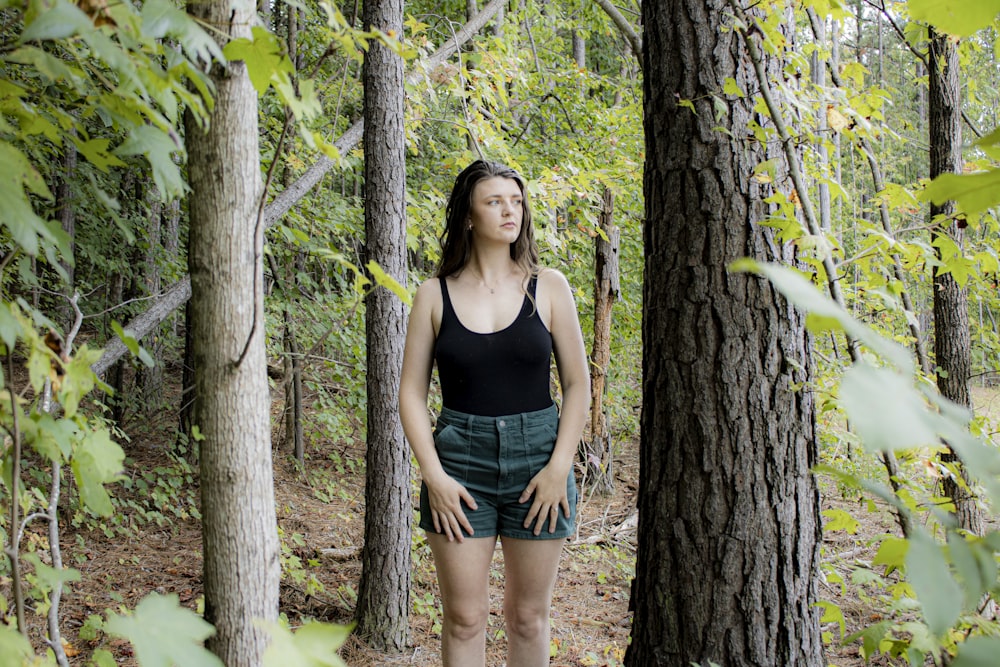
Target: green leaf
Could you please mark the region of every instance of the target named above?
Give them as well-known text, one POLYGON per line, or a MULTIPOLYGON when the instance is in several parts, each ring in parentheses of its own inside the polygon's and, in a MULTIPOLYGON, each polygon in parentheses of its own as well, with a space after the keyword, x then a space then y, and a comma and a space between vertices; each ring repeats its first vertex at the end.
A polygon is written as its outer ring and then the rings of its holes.
POLYGON ((38 237, 51 241, 55 240, 45 221, 35 213, 25 193, 25 188, 37 195, 51 201, 53 197, 43 179, 24 154, 6 142, 0 141, 0 164, 4 165, 5 175, 0 181, 0 200, 3 204, 0 208, 0 223, 8 229, 14 241, 27 253, 32 256, 37 255, 39 250, 38 237))
POLYGON ((154 366, 155 362, 147 350, 141 346, 138 340, 125 329, 116 321, 112 321, 111 325, 112 329, 133 356, 138 357, 141 362, 149 368, 154 366))
POLYGON ((63 461, 70 459, 73 444, 78 435, 78 430, 74 422, 69 419, 54 419, 50 414, 34 412, 29 419, 22 422, 25 440, 34 450, 51 461, 63 461))
POLYGON ((963 0, 959 2, 952 0, 909 0, 907 5, 913 19, 931 24, 941 31, 957 36, 963 37, 971 35, 993 22, 1000 10, 1000 0, 963 0))
POLYGON ((910 545, 906 558, 908 578, 922 607, 924 617, 932 634, 937 637, 942 637, 959 617, 962 609, 962 592, 952 576, 947 562, 940 546, 928 535, 922 531, 918 531, 910 537, 910 545))
POLYGON ((963 536, 954 532, 949 532, 948 539, 949 555, 963 588, 965 608, 968 608, 975 604, 990 585, 990 581, 983 581, 983 572, 979 569, 979 564, 969 544, 963 536))
POLYGON ((39 556, 35 553, 28 553, 23 556, 24 560, 32 565, 34 569, 34 575, 43 583, 47 590, 52 590, 67 583, 81 580, 81 575, 79 571, 71 568, 65 568, 58 570, 41 562, 39 556))
POLYGON ((8 350, 12 350, 18 337, 21 333, 21 326, 19 321, 13 314, 11 310, 13 305, 5 302, 0 304, 0 339, 2 339, 8 350))
POLYGON ((885 367, 876 368, 865 362, 859 362, 845 372, 841 384, 841 402, 854 428, 866 446, 871 450, 902 449, 932 445, 938 440, 936 431, 929 426, 924 416, 927 412, 927 406, 913 385, 910 378, 885 367))
POLYGON ((724 82, 723 89, 724 94, 741 98, 745 97, 744 91, 740 88, 735 79, 731 77, 727 77, 724 82))
POLYGON ((93 24, 90 18, 74 4, 59 0, 34 15, 34 19, 23 31, 19 40, 21 44, 33 41, 58 40, 65 39, 74 35, 93 31, 93 24))
POLYGON ((952 667, 996 667, 997 659, 1000 654, 1000 638, 976 636, 958 645, 956 658, 948 664, 952 667))
POLYGON ((843 640, 842 645, 846 646, 852 644, 858 639, 862 639, 863 657, 869 659, 877 653, 879 646, 887 631, 891 626, 891 621, 882 621, 857 632, 852 634, 843 640))
POLYGON ((109 651, 105 649, 96 649, 91 657, 92 664, 96 667, 116 667, 117 664, 114 655, 109 651))
POLYGON ((263 657, 264 667, 348 667, 336 653, 348 637, 353 629, 353 624, 346 626, 315 622, 306 624, 294 633, 278 623, 263 622, 258 623, 270 633, 272 640, 263 657))
POLYGON ((825 600, 822 600, 815 603, 816 606, 824 610, 820 622, 822 624, 835 622, 838 624, 841 637, 845 634, 846 620, 839 605, 825 600))
POLYGON ((322 104, 315 90, 315 85, 312 80, 306 79, 299 82, 299 90, 297 95, 290 79, 286 76, 272 77, 272 82, 283 103, 289 107, 297 120, 307 120, 319 117, 323 112, 322 104))
POLYGON ((203 641, 215 633, 214 627, 192 611, 179 605, 178 596, 174 594, 164 596, 153 593, 142 600, 130 616, 111 614, 105 626, 106 632, 129 640, 134 647, 136 656, 142 667, 222 667, 222 662, 203 646, 203 641))
POLYGON ((688 99, 679 99, 678 102, 678 106, 690 109, 693 114, 697 115, 698 114, 692 101, 688 99))
POLYGON ((872 566, 881 565, 886 567, 886 574, 904 567, 906 554, 909 548, 909 543, 904 539, 892 537, 887 537, 881 543, 875 557, 872 562, 872 566))
POLYGON ((955 200, 968 215, 975 215, 1000 203, 1000 168, 971 174, 943 174, 932 180, 920 194, 920 199, 939 205, 949 200, 955 200))
POLYGON ((91 349, 85 345, 79 349, 71 360, 63 363, 64 375, 58 389, 58 400, 63 407, 67 417, 71 417, 76 414, 80 402, 84 396, 92 390, 97 379, 91 367, 101 357, 101 351, 91 349))
POLYGON ((162 198, 167 199, 185 194, 186 186, 178 167, 173 158, 173 153, 182 152, 182 147, 178 145, 170 135, 150 125, 142 125, 132 129, 127 139, 114 152, 120 156, 144 155, 152 168, 154 180, 162 198))
POLYGON ((85 435, 75 451, 71 460, 73 472, 80 491, 81 500, 89 509, 102 516, 109 516, 114 511, 109 497, 103 485, 114 480, 121 474, 125 454, 120 447, 110 439, 110 434, 105 430, 99 430, 85 435))
POLYGON ((0 623, 0 664, 7 665, 15 665, 30 664, 29 660, 34 657, 34 650, 26 638, 14 628, 4 623, 0 623))
POLYGON ((838 509, 829 509, 821 512, 821 515, 829 519, 824 526, 824 531, 833 531, 842 530, 850 534, 854 534, 858 531, 860 524, 857 520, 846 511, 838 509))
POLYGON ((225 58, 218 44, 201 28, 199 24, 184 12, 178 9, 168 0, 147 0, 143 4, 141 13, 143 34, 154 39, 160 39, 170 36, 175 37, 189 57, 204 64, 214 60, 222 62, 225 58))
POLYGON ((375 261, 371 260, 366 265, 376 283, 381 286, 385 287, 398 296, 402 301, 408 305, 411 303, 412 299, 408 291, 392 277, 387 274, 375 261))
POLYGON ((291 63, 285 55, 282 46, 276 35, 260 27, 253 27, 252 32, 253 39, 240 38, 229 42, 223 49, 224 55, 231 61, 243 61, 246 65, 251 82, 258 94, 263 96, 275 76, 288 79, 287 74, 293 71, 291 63))
POLYGON ((117 158, 108 148, 110 141, 108 138, 97 138, 88 140, 73 139, 77 148, 82 155, 92 164, 102 171, 106 171, 111 167, 121 167, 127 165, 117 158))

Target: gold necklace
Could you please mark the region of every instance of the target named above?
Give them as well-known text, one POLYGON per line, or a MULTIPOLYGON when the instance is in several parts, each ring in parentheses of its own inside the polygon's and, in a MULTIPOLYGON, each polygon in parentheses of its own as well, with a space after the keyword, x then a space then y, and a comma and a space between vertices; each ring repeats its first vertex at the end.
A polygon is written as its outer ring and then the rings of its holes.
POLYGON ((495 294, 495 289, 514 272, 510 271, 496 282, 495 286, 491 287, 485 280, 482 275, 470 267, 469 268, 470 272, 476 277, 481 284, 489 290, 491 294, 495 294))

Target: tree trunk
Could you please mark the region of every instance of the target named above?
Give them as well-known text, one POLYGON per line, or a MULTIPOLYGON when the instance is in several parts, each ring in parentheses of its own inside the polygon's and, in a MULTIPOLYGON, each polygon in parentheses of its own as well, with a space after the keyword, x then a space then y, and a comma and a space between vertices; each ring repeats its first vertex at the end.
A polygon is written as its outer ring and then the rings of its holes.
MULTIPOLYGON (((366 297, 367 387, 367 436, 365 538, 357 610, 358 634, 380 651, 402 651, 407 644, 409 604, 411 516, 409 452, 398 415, 398 390, 406 325, 404 304, 386 288, 374 288, 366 297)), ((365 212, 367 257, 400 283, 406 285, 405 157, 403 59, 384 46, 373 42, 366 54, 363 68, 365 107, 365 212)), ((365 29, 402 32, 403 0, 366 0, 363 7, 365 29)))
MULTIPOLYGON (((69 238, 70 256, 60 262, 66 276, 66 296, 71 298, 75 291, 75 249, 76 230, 75 201, 72 182, 75 177, 77 162, 77 154, 76 145, 71 142, 65 142, 64 146, 63 169, 59 177, 58 183, 55 194, 56 198, 57 214, 63 230, 69 238)), ((64 327, 63 331, 68 332, 75 318, 75 313, 67 301, 63 300, 59 305, 60 315, 60 322, 64 327)))
MULTIPOLYGON (((929 78, 930 178, 946 173, 962 173, 961 133, 960 69, 958 51, 950 38, 931 29, 928 72, 929 78)), ((944 273, 935 269, 933 278, 934 346, 938 389, 945 397, 972 410, 969 384, 971 369, 970 337, 966 289, 958 284, 950 272, 944 273)), ((951 449, 940 456, 943 461, 954 465, 963 481, 947 476, 943 478, 943 493, 953 500, 957 519, 961 528, 982 536, 984 528, 982 513, 968 487, 969 477, 951 449)), ((953 200, 930 208, 932 237, 949 238, 961 247, 965 231, 953 218, 956 208, 953 200)), ((932 242, 940 260, 941 248, 932 242)))
MULTIPOLYGON (((163 206, 151 178, 143 180, 145 192, 145 202, 148 207, 148 222, 146 231, 148 244, 143 261, 143 296, 155 296, 159 294, 161 282, 160 263, 163 210, 163 206)), ((147 419, 151 418, 162 409, 163 383, 163 345, 161 336, 146 342, 144 347, 149 351, 154 363, 152 369, 141 365, 137 367, 135 383, 141 397, 141 409, 147 419)))
MULTIPOLYGON (((266 371, 262 268, 263 227, 257 215, 262 189, 259 162, 257 99, 243 62, 232 62, 224 67, 214 66, 211 75, 217 94, 209 128, 201 127, 188 115, 186 125, 191 190, 189 257, 192 341, 197 402, 196 422, 205 438, 200 445, 200 472, 206 620, 215 625, 216 633, 206 644, 229 667, 260 666, 269 635, 256 622, 277 620, 279 584, 279 556, 273 488, 269 416, 270 402, 266 371)), ((229 33, 219 38, 250 38, 255 15, 253 3, 213 0, 188 5, 194 16, 229 33)))
POLYGON ((591 419, 590 440, 584 444, 584 456, 588 480, 597 493, 606 495, 614 492, 614 455, 611 435, 604 409, 604 399, 607 371, 610 365, 612 312, 614 302, 620 294, 619 275, 619 242, 620 230, 613 225, 613 193, 607 187, 604 192, 599 225, 608 240, 599 235, 595 239, 595 272, 593 342, 591 357, 591 419))
MULTIPOLYGON (((643 350, 643 409, 641 422, 638 554, 632 601, 635 613, 626 664, 637 667, 706 665, 786 667, 822 665, 815 579, 819 562, 820 524, 817 487, 809 469, 817 460, 812 395, 799 389, 811 364, 803 317, 762 279, 726 270, 731 261, 747 256, 762 261, 790 261, 791 248, 779 246, 771 230, 759 223, 766 218, 767 186, 752 179, 753 166, 778 154, 747 138, 744 129, 755 115, 752 98, 729 100, 730 114, 716 121, 711 99, 726 77, 733 77, 744 91, 758 88, 738 33, 728 28, 729 6, 720 0, 679 0, 669 3, 643 2, 646 165, 644 183, 646 203, 643 350), (697 114, 677 104, 677 98, 693 102, 697 114)), ((777 78, 777 63, 765 63, 777 78)))

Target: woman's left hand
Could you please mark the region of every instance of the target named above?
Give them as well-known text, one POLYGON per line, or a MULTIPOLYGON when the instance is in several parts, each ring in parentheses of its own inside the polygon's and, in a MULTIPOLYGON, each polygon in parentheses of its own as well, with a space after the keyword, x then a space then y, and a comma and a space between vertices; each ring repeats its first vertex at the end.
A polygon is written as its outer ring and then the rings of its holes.
POLYGON ((558 513, 561 508, 565 517, 569 518, 570 514, 569 502, 567 492, 567 481, 568 471, 560 471, 551 465, 546 465, 538 474, 533 477, 519 498, 519 503, 524 503, 534 497, 533 501, 524 523, 524 528, 530 528, 534 524, 534 534, 539 536, 547 519, 549 524, 549 532, 555 532, 557 527, 558 513))

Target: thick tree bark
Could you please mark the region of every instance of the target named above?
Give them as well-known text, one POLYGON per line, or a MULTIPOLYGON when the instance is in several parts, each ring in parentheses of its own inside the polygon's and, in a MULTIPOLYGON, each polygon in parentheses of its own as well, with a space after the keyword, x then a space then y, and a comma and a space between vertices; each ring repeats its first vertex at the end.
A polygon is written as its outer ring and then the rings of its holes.
MULTIPOLYGON (((960 68, 957 49, 948 36, 938 34, 931 28, 928 74, 929 78, 930 178, 946 173, 962 173, 961 133, 960 68)), ((969 384, 971 360, 967 291, 957 283, 953 275, 935 270, 933 279, 934 347, 938 389, 945 397, 972 410, 969 384)), ((951 477, 943 478, 943 493, 954 501, 957 521, 961 527, 982 536, 984 528, 982 513, 968 487, 968 476, 951 449, 940 458, 958 466, 963 482, 951 477)), ((956 210, 955 203, 950 201, 930 208, 933 236, 949 237, 961 247, 965 231, 951 218, 956 210)), ((940 248, 936 246, 936 253, 940 259, 940 248)))
MULTIPOLYGON (((189 157, 190 205, 189 267, 191 278, 191 321, 196 393, 198 397, 196 422, 205 438, 200 444, 200 474, 206 620, 215 625, 216 634, 207 645, 228 667, 259 666, 269 635, 256 622, 278 618, 279 555, 273 488, 269 416, 270 402, 266 371, 262 268, 263 227, 256 218, 262 190, 259 161, 257 97, 241 61, 212 69, 216 95, 209 128, 201 127, 189 116, 185 127, 189 157)), ((220 39, 247 37, 256 18, 252 1, 212 0, 190 4, 188 9, 198 18, 223 30, 220 39)))
POLYGON ((641 422, 638 555, 633 592, 634 622, 626 664, 637 667, 704 665, 787 667, 823 665, 814 580, 819 562, 820 524, 817 487, 809 469, 817 461, 812 394, 799 389, 811 364, 804 319, 764 280, 726 270, 731 261, 747 256, 762 261, 791 261, 791 249, 779 246, 770 229, 759 224, 767 215, 764 187, 751 177, 754 166, 773 156, 743 131, 753 116, 753 99, 730 99, 728 116, 716 121, 711 99, 726 77, 733 77, 744 91, 758 88, 738 34, 727 24, 730 13, 722 0, 677 0, 671 3, 643 2, 646 164, 644 186, 646 200, 644 306, 643 412, 641 422), (697 114, 676 104, 678 98, 693 101, 697 114))
MULTIPOLYGON (((359 589, 357 615, 359 634, 379 650, 403 651, 408 637, 411 519, 409 452, 398 415, 398 391, 406 324, 404 304, 386 288, 375 288, 366 297, 367 379, 367 434, 365 540, 362 555, 363 570, 359 589)), ((367 257, 400 283, 406 285, 405 157, 403 60, 384 45, 372 43, 364 60, 365 127, 365 210, 367 257)), ((365 29, 402 32, 403 0, 366 0, 363 9, 365 29)))

